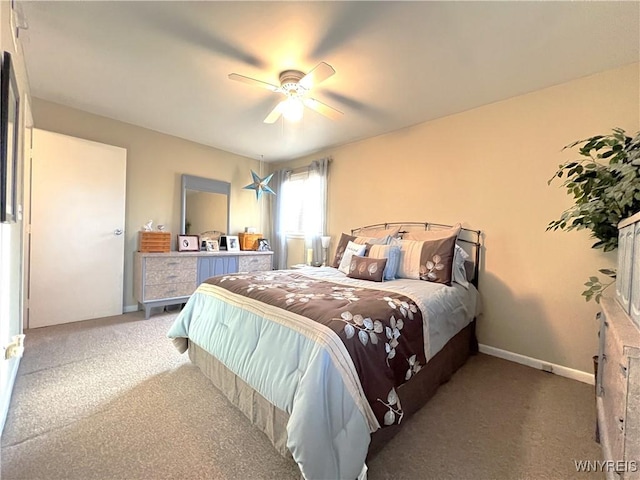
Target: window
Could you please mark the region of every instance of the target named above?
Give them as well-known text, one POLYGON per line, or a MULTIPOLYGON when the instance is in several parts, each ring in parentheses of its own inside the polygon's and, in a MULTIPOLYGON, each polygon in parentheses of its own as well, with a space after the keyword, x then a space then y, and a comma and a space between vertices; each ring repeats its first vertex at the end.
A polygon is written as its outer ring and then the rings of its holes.
POLYGON ((321 184, 320 177, 316 175, 311 175, 306 171, 298 173, 292 173, 289 179, 285 181, 282 187, 281 215, 283 232, 288 235, 299 235, 307 237, 322 234, 322 215, 321 184))

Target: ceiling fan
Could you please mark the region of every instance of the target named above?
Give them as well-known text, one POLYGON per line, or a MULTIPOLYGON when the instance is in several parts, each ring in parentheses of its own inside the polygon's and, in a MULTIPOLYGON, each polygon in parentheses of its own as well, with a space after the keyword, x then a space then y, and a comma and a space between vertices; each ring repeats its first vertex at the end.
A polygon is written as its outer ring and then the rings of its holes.
POLYGON ((322 62, 306 74, 297 70, 288 70, 281 72, 279 76, 280 86, 275 85, 235 73, 228 74, 230 79, 267 89, 273 92, 283 94, 286 98, 279 103, 263 121, 270 124, 276 122, 281 115, 290 121, 299 121, 302 117, 305 106, 333 120, 340 118, 342 112, 309 96, 311 89, 318 84, 335 74, 335 70, 325 62, 322 62))

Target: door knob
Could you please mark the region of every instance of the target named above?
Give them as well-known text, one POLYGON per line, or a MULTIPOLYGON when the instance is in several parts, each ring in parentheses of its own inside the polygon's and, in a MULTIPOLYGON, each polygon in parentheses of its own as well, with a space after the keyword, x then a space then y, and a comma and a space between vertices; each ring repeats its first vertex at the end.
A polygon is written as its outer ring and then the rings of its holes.
POLYGON ((115 229, 114 233, 117 237, 118 236, 123 234, 123 230, 121 229, 115 229))

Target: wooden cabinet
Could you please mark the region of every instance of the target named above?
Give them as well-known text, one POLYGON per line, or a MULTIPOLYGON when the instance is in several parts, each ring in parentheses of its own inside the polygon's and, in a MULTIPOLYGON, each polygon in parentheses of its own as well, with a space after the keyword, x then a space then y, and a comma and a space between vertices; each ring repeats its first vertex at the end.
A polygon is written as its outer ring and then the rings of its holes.
POLYGON ((239 256, 238 261, 238 271, 242 272, 263 271, 272 270, 272 252, 268 252, 270 255, 245 255, 239 256))
POLYGON ((624 312, 628 314, 636 325, 640 328, 640 211, 638 213, 627 219, 620 222, 619 227, 618 258, 618 265, 616 281, 616 297, 624 312))
POLYGON ((601 309, 600 345, 596 386, 599 432, 605 460, 610 462, 611 468, 607 469, 607 477, 613 479, 640 480, 640 330, 637 312, 640 308, 640 277, 639 272, 640 244, 640 213, 620 223, 619 251, 616 290, 616 298, 601 298, 601 309))
POLYGON ((212 276, 246 271, 246 272, 271 270, 273 252, 262 252, 249 251, 245 252, 185 252, 151 253, 136 252, 134 262, 134 297, 145 311, 145 318, 149 318, 152 308, 185 303, 200 283, 212 276))
POLYGON ((614 299, 602 298, 601 327, 600 334, 601 350, 599 356, 597 391, 597 403, 600 437, 605 460, 615 461, 620 468, 620 473, 610 472, 609 478, 620 479, 640 479, 640 331, 614 299), (635 460, 638 471, 631 471, 635 460))

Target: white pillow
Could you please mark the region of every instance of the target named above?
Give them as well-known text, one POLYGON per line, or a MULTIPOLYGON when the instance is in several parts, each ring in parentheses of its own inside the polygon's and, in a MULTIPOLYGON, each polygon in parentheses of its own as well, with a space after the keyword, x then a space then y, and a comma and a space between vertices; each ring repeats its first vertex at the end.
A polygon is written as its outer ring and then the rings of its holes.
POLYGON ((352 257, 354 255, 363 256, 367 247, 366 245, 362 244, 357 244, 351 241, 349 241, 346 247, 338 268, 341 271, 348 275, 352 257))
POLYGON ((469 283, 466 276, 465 261, 469 258, 469 254, 461 247, 456 243, 454 253, 453 276, 452 280, 468 289, 469 283))

